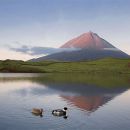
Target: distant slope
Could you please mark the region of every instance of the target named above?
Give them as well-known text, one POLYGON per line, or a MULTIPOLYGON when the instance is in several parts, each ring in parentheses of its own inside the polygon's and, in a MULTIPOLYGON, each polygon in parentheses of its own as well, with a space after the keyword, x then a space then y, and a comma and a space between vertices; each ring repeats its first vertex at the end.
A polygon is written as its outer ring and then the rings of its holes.
POLYGON ((118 58, 130 58, 130 56, 123 52, 119 50, 114 51, 112 50, 96 50, 90 49, 92 50, 88 49, 81 49, 83 50, 69 52, 65 52, 57 53, 43 57, 42 57, 35 59, 30 60, 34 62, 46 60, 62 61, 77 61, 90 60, 99 59, 107 57, 118 58))

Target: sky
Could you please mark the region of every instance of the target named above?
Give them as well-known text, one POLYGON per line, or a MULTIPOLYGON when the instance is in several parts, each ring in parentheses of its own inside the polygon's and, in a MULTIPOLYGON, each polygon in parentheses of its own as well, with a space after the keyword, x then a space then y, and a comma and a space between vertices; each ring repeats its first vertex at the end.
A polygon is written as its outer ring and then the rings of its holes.
POLYGON ((86 32, 91 31, 98 34, 98 35, 106 40, 118 48, 130 55, 130 0, 0 0, 0 60, 9 59, 18 59, 27 60, 32 58, 41 56, 42 54, 31 53, 27 53, 28 50, 32 51, 39 50, 43 49, 43 56, 45 48, 57 48, 69 40, 81 34, 86 32))

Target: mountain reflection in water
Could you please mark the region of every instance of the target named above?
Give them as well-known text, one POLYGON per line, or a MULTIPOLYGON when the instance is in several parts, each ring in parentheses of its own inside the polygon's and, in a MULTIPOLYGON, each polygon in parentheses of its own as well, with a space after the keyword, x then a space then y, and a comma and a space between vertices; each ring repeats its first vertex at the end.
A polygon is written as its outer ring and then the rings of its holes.
POLYGON ((99 108, 101 106, 105 104, 109 101, 113 99, 113 98, 127 90, 128 89, 123 87, 115 88, 105 88, 97 86, 92 85, 72 84, 55 84, 57 83, 49 84, 50 83, 44 85, 47 86, 47 87, 58 91, 60 97, 64 100, 71 104, 72 104, 82 110, 88 111, 89 112, 93 112, 99 108))
POLYGON ((112 97, 108 97, 96 96, 82 97, 84 96, 63 96, 61 97, 75 105, 77 107, 84 110, 91 112, 93 112, 99 108, 99 106, 101 106, 107 102, 112 99, 112 97))

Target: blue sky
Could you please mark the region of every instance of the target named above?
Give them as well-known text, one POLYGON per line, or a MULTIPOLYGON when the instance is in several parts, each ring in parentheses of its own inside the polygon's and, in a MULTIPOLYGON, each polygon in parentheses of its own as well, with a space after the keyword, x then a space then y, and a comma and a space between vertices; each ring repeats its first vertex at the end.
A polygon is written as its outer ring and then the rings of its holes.
POLYGON ((25 46, 30 47, 59 47, 67 41, 74 37, 91 30, 111 43, 115 46, 129 54, 130 54, 130 25, 129 27, 130 21, 130 0, 0 0, 0 52, 1 54, 0 59, 12 58, 17 59, 23 59, 23 58, 27 59, 35 57, 24 53, 22 54, 9 49, 15 47, 21 47, 25 46))

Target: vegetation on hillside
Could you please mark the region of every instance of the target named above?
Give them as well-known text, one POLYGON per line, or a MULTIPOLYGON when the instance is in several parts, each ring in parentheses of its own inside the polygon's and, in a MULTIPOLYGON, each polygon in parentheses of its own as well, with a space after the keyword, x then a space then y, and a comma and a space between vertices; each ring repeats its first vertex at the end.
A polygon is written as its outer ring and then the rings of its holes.
POLYGON ((25 61, 27 62, 21 61, 10 60, 0 61, 0 72, 17 72, 38 73, 65 73, 69 72, 70 73, 74 73, 78 72, 78 73, 82 72, 90 74, 102 73, 109 74, 130 74, 130 59, 120 59, 108 58, 104 58, 106 59, 102 59, 90 61, 72 62, 65 62, 51 61, 33 62, 25 61))

